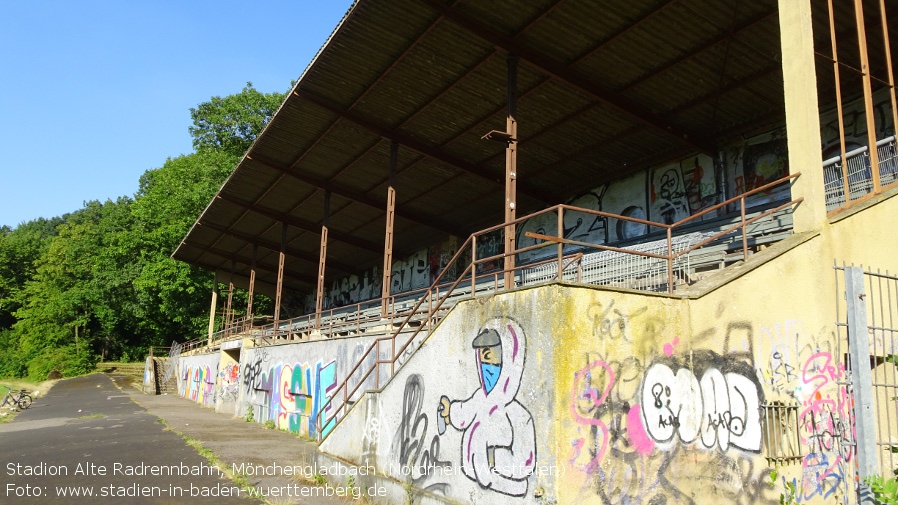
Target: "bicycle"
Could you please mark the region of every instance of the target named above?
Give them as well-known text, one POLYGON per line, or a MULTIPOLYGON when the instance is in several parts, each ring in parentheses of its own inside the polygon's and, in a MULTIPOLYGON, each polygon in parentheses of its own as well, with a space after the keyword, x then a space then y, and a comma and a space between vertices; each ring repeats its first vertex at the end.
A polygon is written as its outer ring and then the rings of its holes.
POLYGON ((32 397, 27 393, 25 389, 21 389, 18 394, 13 394, 13 390, 11 388, 0 402, 0 407, 10 404, 13 406, 18 406, 18 408, 23 410, 29 408, 32 403, 32 397))

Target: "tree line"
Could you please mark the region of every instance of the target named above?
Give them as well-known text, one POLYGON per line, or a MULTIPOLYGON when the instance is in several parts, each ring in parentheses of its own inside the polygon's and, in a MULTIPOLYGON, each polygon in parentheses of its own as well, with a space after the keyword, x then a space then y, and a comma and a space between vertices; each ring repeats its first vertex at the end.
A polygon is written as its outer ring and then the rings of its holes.
MULTIPOLYGON (((14 227, 0 226, 0 377, 27 377, 42 381, 53 370, 67 377, 91 371, 98 360, 133 360, 142 358, 150 345, 170 345, 173 340, 182 341, 202 335, 208 324, 209 298, 213 282, 213 274, 169 257, 284 99, 284 93, 261 93, 248 82, 241 92, 225 97, 214 97, 190 110, 194 153, 167 159, 161 167, 148 170, 139 178, 137 193, 114 200, 85 202, 82 208, 52 219, 39 218, 14 227)), ((270 310, 271 302, 260 295, 255 304, 259 313, 270 310)))

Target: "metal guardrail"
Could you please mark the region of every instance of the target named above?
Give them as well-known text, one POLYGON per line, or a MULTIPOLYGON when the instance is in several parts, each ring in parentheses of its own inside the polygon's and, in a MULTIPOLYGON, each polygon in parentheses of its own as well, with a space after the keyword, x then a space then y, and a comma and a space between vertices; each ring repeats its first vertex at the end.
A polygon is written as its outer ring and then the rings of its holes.
MULTIPOLYGON (((381 366, 387 369, 385 384, 395 374, 397 362, 405 354, 420 332, 426 329, 425 337, 433 329, 440 318, 435 316, 462 282, 470 278, 469 285, 472 296, 476 291, 478 266, 502 261, 508 256, 514 256, 556 244, 557 257, 546 261, 557 262, 556 279, 563 280, 565 270, 574 260, 565 264, 564 245, 572 245, 662 260, 666 263, 666 283, 661 284, 670 293, 675 292, 674 265, 676 260, 701 247, 741 229, 743 258, 747 260, 749 252, 747 226, 761 219, 800 203, 802 198, 793 200, 750 218, 746 218, 746 198, 790 182, 801 174, 796 173, 764 185, 706 209, 673 224, 660 223, 565 205, 559 205, 480 231, 468 237, 431 286, 409 312, 391 336, 378 338, 370 345, 331 396, 322 402, 316 417, 316 424, 319 441, 323 439, 346 412, 356 394, 373 373, 375 390, 380 387, 381 366), (564 211, 584 213, 636 223, 666 230, 666 253, 623 248, 564 239, 564 211), (482 258, 477 257, 477 238, 539 216, 552 213, 557 217, 557 234, 553 236, 527 232, 526 236, 544 241, 537 244, 482 258), (735 203, 740 205, 741 218, 739 222, 675 252, 673 230, 683 227, 704 216, 735 203), (466 255, 469 250, 471 259, 457 279, 440 295, 444 275, 466 255), (381 359, 381 344, 389 342, 389 359, 381 359), (397 348, 397 339, 402 334, 405 342, 397 348), (367 361, 372 361, 372 365, 362 368, 367 361), (412 322, 419 324, 412 330, 412 322), (342 398, 336 399, 341 390, 342 398)), ((492 272, 496 292, 514 287, 505 285, 505 278, 519 278, 513 274, 532 268, 533 263, 492 272)), ((580 273, 583 255, 576 258, 580 273)))
MULTIPOLYGON (((841 155, 823 161, 825 195, 827 212, 831 212, 850 205, 874 192, 874 178, 868 146, 864 146, 845 153, 845 160, 843 164, 841 155)), ((896 135, 877 141, 877 151, 879 163, 879 181, 882 186, 890 185, 898 181, 898 149, 896 149, 896 135)))

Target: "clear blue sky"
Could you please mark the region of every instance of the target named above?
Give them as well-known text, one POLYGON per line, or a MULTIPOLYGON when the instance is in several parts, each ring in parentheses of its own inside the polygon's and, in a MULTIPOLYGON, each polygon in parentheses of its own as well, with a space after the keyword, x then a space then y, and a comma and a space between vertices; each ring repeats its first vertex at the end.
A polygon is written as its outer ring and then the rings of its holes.
POLYGON ((85 201, 134 196, 142 172, 162 165, 167 158, 192 153, 189 109, 210 98, 238 93, 249 80, 259 92, 288 91, 291 80, 298 78, 350 6, 352 0, 163 0, 141 1, 101 0, 48 0, 30 1, 0 0, 0 225, 14 226, 39 217, 53 217, 80 209, 85 201))

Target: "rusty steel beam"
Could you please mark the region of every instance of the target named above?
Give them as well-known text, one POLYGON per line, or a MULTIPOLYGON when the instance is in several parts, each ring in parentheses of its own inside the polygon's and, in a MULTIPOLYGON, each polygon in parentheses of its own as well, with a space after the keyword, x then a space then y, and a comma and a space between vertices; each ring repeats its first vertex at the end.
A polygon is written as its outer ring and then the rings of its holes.
POLYGON ((517 92, 518 58, 515 54, 509 54, 507 58, 507 102, 506 133, 508 137, 506 148, 505 179, 505 203, 504 216, 506 225, 504 231, 504 289, 509 290, 514 284, 515 256, 513 252, 516 248, 516 237, 514 220, 516 219, 517 191, 516 191, 518 178, 517 167, 518 132, 517 109, 517 92))
MULTIPOLYGON (((481 167, 427 145, 405 134, 385 128, 359 116, 309 92, 297 89, 292 93, 296 96, 325 110, 372 132, 381 137, 397 142, 406 148, 424 155, 430 158, 475 176, 494 185, 501 186, 502 182, 499 178, 484 173, 481 167)), ((522 194, 545 203, 540 195, 541 192, 528 188, 519 188, 522 194)))
POLYGON ((287 224, 283 222, 281 236, 280 247, 278 255, 278 265, 276 291, 274 313, 275 335, 276 335, 277 330, 280 319, 280 314, 283 283, 283 277, 285 265, 286 253, 285 255, 286 245, 287 224))
POLYGON ((384 252, 382 288, 381 317, 386 318, 388 314, 388 301, 390 293, 392 264, 394 229, 395 205, 396 201, 395 180, 398 161, 398 144, 392 141, 389 174, 389 186, 387 196, 384 252))
POLYGON ((420 0, 438 12, 475 35, 507 52, 516 54, 536 70, 563 82, 596 100, 601 101, 611 108, 636 120, 646 126, 692 147, 697 151, 713 156, 718 148, 712 143, 706 142, 699 136, 683 129, 667 120, 652 113, 636 103, 610 90, 603 88, 578 72, 555 61, 481 23, 481 22, 443 4, 437 0, 420 0))
POLYGON ((885 4, 885 0, 880 0, 880 7, 882 34, 884 43, 884 52, 886 61, 886 65, 888 85, 890 89, 890 94, 893 124, 893 129, 898 129, 898 98, 896 98, 895 80, 891 55, 891 50, 889 38, 888 21, 889 17, 887 13, 887 9, 885 4))
MULTIPOLYGON (((268 168, 285 174, 293 178, 322 190, 329 191, 340 196, 379 210, 382 208, 382 203, 363 194, 325 180, 291 171, 259 155, 247 155, 247 159, 254 161, 268 168)), ((455 226, 432 217, 423 217, 419 215, 415 215, 397 210, 397 217, 440 231, 451 234, 457 234, 457 230, 453 230, 455 226)))
POLYGON ((228 295, 226 306, 225 328, 229 328, 234 320, 233 307, 234 279, 234 277, 236 262, 232 260, 229 274, 228 295))
POLYGON ((315 319, 315 330, 320 329, 321 315, 322 310, 325 285, 325 274, 327 254, 328 230, 330 207, 330 192, 326 192, 325 195, 320 240, 319 263, 317 283, 315 319))
POLYGON ((862 0, 854 0, 859 53, 862 75, 866 122, 868 137, 868 152, 872 173, 873 193, 877 195, 881 190, 880 171, 876 132, 875 118, 872 95, 872 87, 867 47, 867 43, 862 0))
POLYGON ((253 315, 253 306, 256 274, 257 252, 258 245, 253 245, 253 249, 250 267, 249 287, 247 301, 247 309, 246 313, 249 321, 252 321, 253 315))
POLYGON ((218 281, 217 272, 215 272, 213 279, 213 287, 212 292, 210 314, 208 328, 208 345, 211 345, 214 333, 215 315, 217 308, 218 286, 218 281))

